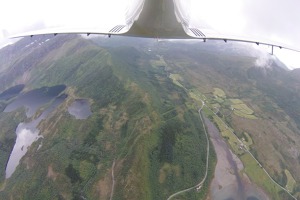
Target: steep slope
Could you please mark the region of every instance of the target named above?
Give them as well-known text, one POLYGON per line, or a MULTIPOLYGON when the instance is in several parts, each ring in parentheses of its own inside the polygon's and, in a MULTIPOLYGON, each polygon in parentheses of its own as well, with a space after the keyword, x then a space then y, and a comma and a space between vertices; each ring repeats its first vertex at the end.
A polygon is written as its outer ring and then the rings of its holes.
MULTIPOLYGON (((35 120, 48 106, 43 106, 30 118, 26 117, 26 109, 20 109, 13 112, 0 114, 0 124, 2 128, 0 133, 1 199, 111 199, 167 199, 171 194, 196 185, 204 177, 206 158, 206 139, 198 113, 203 101, 207 107, 203 112, 217 127, 235 154, 242 160, 244 167, 240 173, 248 176, 251 181, 264 190, 273 199, 292 199, 288 193, 276 185, 274 181, 298 198, 300 197, 300 156, 299 75, 298 70, 288 71, 281 63, 270 57, 266 59, 265 65, 258 65, 257 58, 247 54, 248 48, 218 43, 206 43, 162 41, 121 38, 99 38, 87 40, 75 35, 25 38, 14 45, 0 50, 1 64, 0 75, 1 91, 4 97, 10 91, 14 91, 14 85, 26 86, 7 98, 0 99, 3 109, 21 95, 34 89, 59 85, 66 85, 65 95, 69 95, 55 110, 39 123, 38 128, 43 138, 33 143, 10 178, 5 181, 5 165, 16 140, 15 129, 20 122, 35 120), (68 111, 68 106, 77 99, 87 99, 91 104, 92 115, 84 120, 76 120, 68 111), (243 148, 247 148, 262 165, 258 164, 243 148), (272 176, 274 182, 267 176, 263 168, 272 176), (243 146, 236 140, 236 136, 243 142, 243 146), (224 126, 220 120, 225 121, 228 127, 224 126)), ((199 192, 192 191, 181 195, 179 199, 205 199, 213 172, 216 156, 211 152, 209 163, 209 177, 199 192)))
MULTIPOLYGON (((5 180, 5 168, 1 167, 1 199, 112 199, 165 199, 174 192, 196 185, 204 177, 206 158, 206 141, 197 110, 189 107, 191 100, 183 89, 174 84, 165 70, 152 64, 149 59, 157 56, 149 55, 131 47, 120 47, 108 50, 100 47, 91 42, 80 37, 72 36, 40 37, 34 38, 34 44, 29 37, 20 41, 13 46, 1 50, 0 54, 4 57, 10 49, 24 49, 12 55, 1 67, 2 91, 17 84, 25 84, 24 92, 48 86, 67 85, 65 91, 67 98, 43 120, 37 125, 42 137, 32 144, 14 172, 10 178, 5 180), (86 98, 91 104, 92 115, 85 120, 78 120, 68 113, 68 106, 76 99, 86 98)), ((5 166, 16 139, 15 130, 19 122, 35 120, 48 106, 44 104, 31 118, 26 118, 24 109, 19 109, 10 113, 1 113, 0 123, 2 128, 0 138, 1 144, 1 166, 5 166)), ((206 195, 208 187, 209 180, 200 193, 192 192, 182 196, 186 199, 197 199, 206 195)), ((2 102, 4 106, 10 104, 14 98, 2 102)), ((214 155, 210 161, 214 163, 214 155)), ((209 172, 209 179, 213 175, 209 172)))
MULTIPOLYGON (((260 56, 259 52, 247 55, 248 48, 236 46, 225 47, 224 44, 207 44, 191 42, 186 43, 182 42, 150 41, 143 46, 137 47, 141 52, 145 52, 153 65, 165 70, 176 85, 189 91, 191 97, 195 99, 201 96, 202 100, 207 100, 206 104, 213 110, 218 110, 217 114, 231 127, 236 135, 242 140, 251 141, 250 150, 258 161, 262 163, 264 167, 278 184, 292 192, 293 195, 299 197, 299 172, 300 168, 299 157, 300 153, 299 122, 299 81, 297 77, 297 70, 291 72, 275 58, 266 54, 263 58, 252 55, 260 56), (216 88, 224 90, 225 97, 219 97, 216 88)), ((292 197, 272 181, 252 158, 242 151, 238 150, 238 145, 231 146, 235 153, 239 155, 245 166, 243 173, 247 173, 251 180, 259 185, 269 194, 272 199, 292 199, 292 197)), ((218 125, 218 121, 208 111, 207 115, 218 125)), ((235 144, 230 139, 229 144, 235 144)), ((219 123, 219 130, 223 128, 219 123)), ((224 137, 228 139, 226 133, 224 137)))
MULTIPOLYGON (((250 136, 252 143, 249 149, 261 163, 262 161, 264 167, 278 183, 284 187, 294 178, 297 183, 292 186, 292 193, 299 197, 299 164, 299 147, 300 142, 299 133, 299 97, 298 88, 299 84, 298 80, 292 79, 293 73, 279 66, 278 67, 271 57, 266 66, 257 66, 256 58, 248 56, 237 56, 224 53, 215 54, 200 47, 193 47, 192 45, 172 43, 172 51, 160 48, 160 51, 169 67, 183 78, 178 79, 196 98, 201 97, 211 109, 215 111, 221 119, 225 121, 237 136, 242 140, 246 140, 250 136), (292 172, 292 178, 287 175, 286 170, 292 172)), ((245 172, 250 176, 251 180, 255 182, 266 190, 273 199, 287 199, 291 197, 270 181, 265 176, 265 182, 262 176, 266 174, 261 170, 258 164, 255 166, 245 152, 239 150, 239 144, 234 141, 226 129, 212 113, 206 112, 210 117, 218 126, 223 135, 228 141, 235 153, 239 155, 245 166, 245 172)))

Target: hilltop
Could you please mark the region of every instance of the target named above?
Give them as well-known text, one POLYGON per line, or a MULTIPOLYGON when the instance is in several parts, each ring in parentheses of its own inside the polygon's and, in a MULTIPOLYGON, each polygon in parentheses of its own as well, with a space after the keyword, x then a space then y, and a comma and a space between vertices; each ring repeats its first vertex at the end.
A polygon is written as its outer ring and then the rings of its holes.
MULTIPOLYGON (((22 93, 45 87, 52 87, 58 85, 66 85, 64 93, 68 96, 58 107, 39 123, 38 128, 42 137, 32 144, 11 177, 5 181, 5 168, 1 167, 1 177, 2 185, 1 198, 26 199, 80 199, 84 198, 93 199, 108 199, 112 196, 116 199, 163 199, 182 188, 188 187, 197 183, 204 175, 206 152, 206 142, 201 123, 197 111, 189 108, 186 104, 190 101, 185 92, 174 84, 162 66, 152 66, 151 59, 157 59, 157 55, 151 55, 132 47, 121 46, 117 48, 100 47, 95 43, 75 35, 68 36, 25 38, 14 45, 1 50, 0 54, 4 57, 10 54, 1 70, 1 84, 3 91, 12 87, 17 84, 25 85, 22 93), (92 115, 85 120, 77 120, 68 113, 68 106, 76 99, 87 99, 91 104, 92 115), (15 53, 10 53, 11 49, 17 49, 15 53)), ((16 139, 15 130, 18 124, 24 121, 31 121, 47 108, 46 103, 30 118, 26 117, 23 108, 9 113, 1 113, 1 145, 1 166, 5 166, 16 139)), ((188 193, 186 199, 204 196, 208 189, 206 184, 206 188, 200 193, 188 193)), ((3 107, 14 101, 14 97, 7 100, 2 101, 3 107)))
MULTIPOLYGON (((172 194, 183 189, 196 185, 204 177, 206 158, 206 140, 202 124, 198 112, 202 100, 224 120, 239 138, 246 140, 249 149, 278 183, 289 188, 299 198, 300 186, 300 151, 300 120, 299 90, 300 80, 298 70, 290 71, 274 58, 268 55, 266 65, 257 65, 258 53, 249 53, 248 47, 215 42, 209 43, 147 40, 132 38, 96 38, 88 40, 76 35, 60 35, 56 36, 39 36, 31 38, 25 38, 14 44, 0 50, 0 91, 6 98, 0 100, 2 110, 22 94, 41 88, 49 88, 59 85, 66 85, 65 90, 59 95, 66 94, 66 99, 36 126, 43 137, 33 143, 10 178, 5 181, 5 168, 16 139, 15 130, 19 123, 33 121, 47 108, 48 104, 41 106, 32 117, 28 117, 24 108, 8 113, 0 112, 0 156, 1 199, 84 199, 128 199, 166 199, 172 194), (79 120, 68 113, 68 107, 76 99, 87 99, 91 106, 92 115, 84 120, 79 120), (15 91, 16 85, 19 90, 7 97, 7 91, 15 91)), ((273 199, 288 198, 283 190, 273 187, 266 179, 259 180, 260 170, 236 144, 210 110, 204 110, 205 114, 219 129, 235 154, 239 156, 245 166, 244 173, 273 199)), ((209 191, 209 184, 212 180, 216 159, 212 145, 211 150, 208 178, 200 192, 192 191, 182 195, 181 199, 204 199, 209 191)))

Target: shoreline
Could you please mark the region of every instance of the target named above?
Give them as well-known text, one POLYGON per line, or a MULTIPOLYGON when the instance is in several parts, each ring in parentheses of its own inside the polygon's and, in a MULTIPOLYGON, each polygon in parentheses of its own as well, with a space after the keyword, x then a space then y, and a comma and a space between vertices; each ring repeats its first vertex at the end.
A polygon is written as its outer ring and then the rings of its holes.
POLYGON ((240 172, 245 168, 242 162, 231 150, 226 143, 216 127, 208 118, 204 117, 205 124, 206 124, 210 139, 214 147, 217 157, 217 163, 215 168, 214 177, 211 182, 209 188, 209 192, 208 196, 205 200, 221 200, 228 199, 237 200, 246 199, 250 198, 254 200, 271 200, 260 187, 259 189, 255 184, 253 184, 249 178, 245 173, 241 174, 240 172))

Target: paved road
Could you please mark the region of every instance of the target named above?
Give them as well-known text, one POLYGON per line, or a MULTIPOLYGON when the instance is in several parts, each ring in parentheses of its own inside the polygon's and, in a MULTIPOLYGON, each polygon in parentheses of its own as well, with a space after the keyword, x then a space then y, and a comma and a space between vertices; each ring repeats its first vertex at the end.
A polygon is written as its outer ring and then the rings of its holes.
MULTIPOLYGON (((202 186, 207 176, 208 165, 209 149, 209 142, 208 142, 207 143, 207 154, 206 167, 206 171, 205 176, 201 182, 195 186, 178 192, 170 196, 167 200, 169 200, 174 197, 178 195, 191 190, 195 188, 197 188, 197 190, 201 189, 202 186)), ((208 141, 208 139, 207 133, 205 127, 203 119, 202 121, 201 111, 205 105, 211 112, 213 112, 215 116, 219 118, 226 127, 230 130, 240 143, 242 145, 243 145, 242 141, 238 138, 228 126, 212 109, 207 106, 203 100, 199 97, 202 103, 202 105, 198 112, 204 128, 207 140, 208 141)), ((297 200, 297 198, 290 193, 286 188, 282 186, 274 180, 261 164, 247 148, 244 148, 245 151, 250 154, 253 158, 264 171, 271 180, 273 182, 279 187, 283 190, 287 192, 293 199, 297 200)), ((182 86, 185 91, 189 94, 189 90, 183 86, 182 86)), ((233 113, 233 110, 232 111, 233 113)))
MULTIPOLYGON (((254 156, 247 148, 243 148, 244 150, 245 151, 251 155, 251 156, 263 170, 266 174, 271 180, 272 182, 283 190, 287 192, 293 199, 297 200, 297 198, 290 193, 286 188, 282 186, 273 179, 270 175, 265 169, 262 165, 254 156)), ((219 118, 226 127, 237 139, 241 145, 242 146, 243 146, 243 142, 238 138, 236 134, 234 134, 234 133, 223 120, 206 105, 205 105, 209 110, 213 112, 216 117, 219 118)))
POLYGON ((196 185, 192 187, 182 190, 171 195, 167 200, 170 200, 176 196, 194 189, 198 189, 196 190, 198 191, 202 188, 203 184, 205 181, 207 177, 208 172, 209 160, 209 141, 207 132, 204 123, 201 112, 205 104, 202 100, 202 105, 200 109, 198 110, 199 116, 201 120, 204 131, 206 136, 207 144, 207 148, 206 165, 206 169, 205 174, 202 180, 196 185))
MULTIPOLYGON (((167 200, 169 200, 176 196, 189 191, 193 189, 197 189, 197 190, 201 189, 201 188, 207 177, 208 164, 209 152, 209 142, 208 142, 207 143, 207 153, 206 172, 204 177, 200 183, 195 186, 192 187, 184 190, 182 190, 170 196, 167 200)), ((244 150, 245 151, 251 155, 251 156, 257 163, 262 169, 270 179, 273 183, 286 192, 294 199, 296 200, 298 199, 289 192, 286 188, 282 186, 274 180, 262 165, 247 148, 243 148, 244 150)), ((234 135, 241 145, 243 144, 243 143, 221 118, 214 112, 202 101, 202 105, 198 112, 204 128, 207 140, 208 141, 208 138, 207 134, 203 121, 202 117, 201 112, 204 106, 205 106, 211 111, 215 114, 215 116, 219 118, 222 122, 231 132, 234 135)))
POLYGON ((112 200, 114 191, 115 181, 114 174, 115 160, 113 161, 112 170, 112 175, 111 173, 112 177, 112 188, 110 198, 110 200, 112 200))

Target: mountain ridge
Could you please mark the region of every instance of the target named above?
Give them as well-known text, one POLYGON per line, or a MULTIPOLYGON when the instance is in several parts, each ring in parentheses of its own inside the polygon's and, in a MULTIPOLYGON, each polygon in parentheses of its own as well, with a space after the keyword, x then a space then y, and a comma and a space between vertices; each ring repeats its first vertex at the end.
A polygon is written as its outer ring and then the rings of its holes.
MULTIPOLYGON (((250 150, 278 182, 285 186, 288 180, 284 170, 290 171, 296 181, 292 193, 300 195, 299 184, 300 178, 297 172, 300 168, 299 131, 299 83, 296 79, 298 70, 287 70, 274 61, 263 67, 256 66, 256 58, 251 55, 240 55, 238 48, 233 50, 228 46, 215 52, 221 45, 209 44, 211 50, 198 44, 184 44, 180 42, 145 40, 140 39, 133 43, 134 38, 106 38, 87 40, 75 35, 53 36, 26 38, 11 46, 0 50, 0 58, 7 58, 2 60, 0 72, 1 92, 18 84, 26 84, 22 93, 46 86, 65 84, 67 99, 37 126, 44 138, 42 147, 38 149, 38 143, 33 143, 11 179, 4 180, 4 168, 1 169, 2 198, 25 199, 37 198, 76 199, 84 198, 95 199, 109 199, 115 180, 113 199, 165 199, 173 193, 196 184, 204 174, 204 167, 206 152, 205 136, 198 115, 199 95, 207 100, 206 104, 213 109, 219 108, 218 114, 234 131, 238 137, 244 137, 246 131, 253 143, 250 150), (87 99, 91 104, 92 115, 87 120, 77 120, 66 111, 74 99, 87 99), (29 180, 33 181, 31 185, 26 185, 29 180), (115 175, 114 181, 111 175, 113 171, 115 175), (225 95, 217 94, 222 90, 225 95), (241 111, 232 110, 233 107, 241 111)), ((0 113, 0 122, 4 129, 0 133, 0 143, 8 145, 2 152, 1 163, 5 163, 16 139, 14 129, 21 121, 29 121, 34 118, 26 118, 24 108, 11 113, 0 113), (8 120, 12 122, 5 125, 8 120)), ((210 157, 209 177, 200 192, 190 192, 182 195, 182 199, 203 199, 209 192, 209 184, 212 178, 216 158, 213 152, 210 157)), ((276 200, 285 196, 280 190, 272 191, 265 182, 260 182, 246 170, 249 178, 276 200)), ((13 97, 9 100, 0 102, 4 107, 14 101, 13 97)), ((43 105, 34 116, 38 116, 48 105, 43 105)), ((244 159, 244 154, 237 150, 237 155, 244 159)), ((206 113, 214 123, 212 115, 206 113)))
MULTIPOLYGON (((6 85, 10 86, 19 81, 25 84, 24 92, 45 86, 53 86, 64 83, 67 87, 65 92, 68 96, 66 100, 38 125, 42 137, 42 146, 38 149, 38 142, 33 143, 26 155, 22 158, 16 170, 8 180, 1 180, 5 186, 0 195, 4 198, 8 198, 13 194, 14 199, 46 199, 51 197, 61 199, 77 199, 84 196, 95 200, 99 197, 103 199, 110 198, 110 193, 112 181, 110 173, 113 169, 117 177, 115 188, 114 198, 119 199, 124 197, 128 199, 159 199, 164 198, 175 190, 197 181, 203 172, 198 169, 202 162, 200 158, 185 157, 188 162, 180 162, 184 152, 188 150, 195 155, 205 155, 204 146, 200 146, 202 134, 197 112, 188 111, 184 103, 188 99, 183 95, 173 97, 168 93, 182 93, 181 89, 176 88, 164 72, 138 64, 145 54, 128 47, 122 48, 113 53, 77 36, 57 36, 46 43, 32 47, 32 55, 38 52, 44 52, 49 56, 35 55, 30 63, 25 60, 29 57, 20 58, 14 67, 16 72, 9 71, 1 76, 6 76, 6 85), (92 116, 85 120, 76 120, 66 112, 68 105, 77 98, 85 98, 92 102, 92 116), (180 146, 174 141, 174 137, 183 137, 182 143, 192 143, 202 151, 197 152, 193 149, 186 148, 180 151, 180 146), (170 180, 159 180, 159 173, 174 177, 170 180), (170 169, 165 172, 159 172, 165 163, 169 163, 170 169), (175 169, 183 172, 186 176, 173 175, 175 169), (128 184, 135 192, 124 190, 128 184), (171 187, 167 182, 174 180, 175 186, 171 187), (157 82, 155 74, 161 78, 162 82, 157 82), (173 138, 173 142, 169 143, 169 138, 173 138), (28 180, 32 180, 32 184, 27 184, 28 180), (48 45, 51 40, 55 40, 52 44, 48 45), (190 128, 182 129, 183 125, 190 128), (23 67, 28 62, 29 67, 23 67), (24 73, 29 75, 24 79, 24 73), (158 185, 163 185, 163 191, 158 185), (39 49, 44 45, 45 50, 39 49), (169 110, 173 112, 164 114, 169 110)), ((193 193, 186 196, 192 197, 204 195, 207 190, 200 194, 193 193)), ((16 110, 12 115, 16 116, 23 112, 16 110)), ((6 138, 8 134, 5 130, 0 136, 6 138)), ((34 117, 45 108, 42 106, 34 117)), ((9 135, 13 136, 15 132, 11 131, 9 135)))

